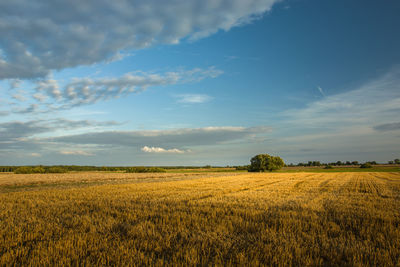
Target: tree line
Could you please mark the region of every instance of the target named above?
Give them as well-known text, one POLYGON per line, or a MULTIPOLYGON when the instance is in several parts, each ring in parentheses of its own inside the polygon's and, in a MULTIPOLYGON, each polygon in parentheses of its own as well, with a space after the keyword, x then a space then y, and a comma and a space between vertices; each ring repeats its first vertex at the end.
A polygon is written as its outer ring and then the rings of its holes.
MULTIPOLYGON (((339 161, 327 163, 322 163, 319 161, 309 161, 306 163, 300 163, 296 164, 296 165, 292 163, 286 166, 289 166, 287 167, 302 166, 325 166, 329 165, 334 166, 358 166, 367 163, 373 165, 384 164, 386 163, 378 163, 375 161, 369 161, 362 163, 361 163, 357 161, 339 161)), ((391 165, 392 164, 400 164, 400 159, 393 159, 395 160, 388 161, 387 164, 391 165)))
MULTIPOLYGON (((132 168, 140 168, 136 169, 142 172, 144 167, 147 170, 155 170, 153 168, 166 169, 164 170, 173 169, 204 169, 219 168, 223 168, 220 166, 213 166, 209 165, 201 166, 156 166, 158 167, 150 166, 92 166, 67 165, 54 165, 50 166, 40 165, 18 166, 14 166, 12 165, 8 166, 4 166, 0 166, 0 172, 13 172, 17 169, 22 167, 37 168, 36 170, 40 173, 42 167, 46 171, 44 172, 49 172, 51 168, 51 170, 56 170, 53 168, 59 168, 63 169, 67 172, 82 172, 99 171, 122 172, 132 172, 132 168)), ((139 171, 134 171, 137 172, 139 171)))
MULTIPOLYGON (((261 172, 277 170, 281 169, 283 167, 324 167, 328 170, 334 166, 356 166, 362 168, 372 168, 373 165, 378 165, 377 161, 371 161, 360 163, 357 161, 339 161, 328 163, 322 163, 319 161, 309 161, 306 163, 301 163, 295 164, 291 163, 287 165, 284 162, 280 157, 275 156, 271 156, 267 154, 260 154, 253 157, 250 161, 250 165, 239 166, 235 166, 236 170, 246 170, 250 172, 261 172)), ((400 159, 394 159, 386 164, 400 164, 400 159)))
POLYGON ((44 173, 56 173, 79 172, 89 172, 93 171, 114 172, 142 173, 147 172, 166 172, 165 168, 157 167, 143 167, 145 166, 137 167, 127 167, 91 166, 64 165, 49 166, 39 165, 32 166, 0 166, 0 172, 13 172, 17 174, 44 173))
MULTIPOLYGON (((164 172, 168 169, 199 169, 204 168, 208 169, 215 168, 209 165, 203 166, 171 166, 151 167, 141 166, 137 167, 127 166, 90 166, 68 165, 57 165, 51 166, 35 165, 33 166, 0 166, 0 172, 29 173, 55 173, 100 171, 137 173, 146 172, 164 172)), ((359 166, 363 168, 368 168, 378 164, 376 161, 371 161, 360 163, 357 161, 339 161, 328 163, 322 163, 319 161, 309 161, 306 163, 301 163, 295 164, 291 163, 287 165, 280 157, 275 156, 271 156, 267 154, 260 154, 253 157, 250 161, 250 165, 236 166, 231 166, 238 170, 246 170, 252 172, 277 170, 283 167, 323 167, 330 168, 333 166, 359 166)), ((400 159, 397 158, 386 163, 388 164, 400 164, 400 159)))

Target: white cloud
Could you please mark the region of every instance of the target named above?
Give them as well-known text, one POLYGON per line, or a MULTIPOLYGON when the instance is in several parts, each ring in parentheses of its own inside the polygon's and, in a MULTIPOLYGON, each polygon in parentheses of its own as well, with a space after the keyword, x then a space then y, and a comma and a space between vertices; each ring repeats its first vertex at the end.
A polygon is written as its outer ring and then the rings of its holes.
POLYGON ((171 149, 166 149, 159 147, 151 147, 145 146, 141 148, 142 151, 148 153, 169 153, 182 154, 186 152, 186 151, 175 148, 171 149))
POLYGON ((41 154, 33 152, 33 153, 28 154, 33 157, 41 157, 41 154))
POLYGON ((175 96, 178 98, 177 102, 181 103, 190 104, 194 104, 207 102, 211 100, 213 98, 209 96, 202 94, 182 94, 175 96))
POLYGON ((15 78, 26 79, 46 76, 50 71, 114 60, 120 58, 133 50, 160 44, 175 44, 187 39, 194 40, 208 36, 222 30, 227 31, 234 27, 249 23, 271 9, 278 0, 146 0, 134 0, 130 1, 118 0, 112 1, 100 0, 40 1, 21 0, 17 1, 0 1, 0 33, 2 37, 0 43, 0 79, 15 78))
POLYGON ((60 151, 60 154, 64 155, 68 155, 83 156, 93 156, 95 155, 91 153, 86 151, 78 150, 74 150, 76 151, 60 151))
MULTIPOLYGON (((196 69, 178 71, 161 74, 137 72, 133 74, 129 73, 119 77, 113 78, 75 78, 61 86, 57 80, 42 80, 37 82, 36 91, 39 92, 32 96, 40 102, 44 102, 47 98, 53 109, 90 104, 103 100, 120 97, 128 94, 140 92, 150 87, 155 86, 173 85, 178 83, 195 82, 208 78, 214 78, 224 73, 220 70, 211 67, 207 69, 194 68, 196 69)), ((197 101, 205 100, 206 96, 197 95, 197 101)), ((191 99, 188 95, 188 100, 196 101, 193 94, 191 99)))

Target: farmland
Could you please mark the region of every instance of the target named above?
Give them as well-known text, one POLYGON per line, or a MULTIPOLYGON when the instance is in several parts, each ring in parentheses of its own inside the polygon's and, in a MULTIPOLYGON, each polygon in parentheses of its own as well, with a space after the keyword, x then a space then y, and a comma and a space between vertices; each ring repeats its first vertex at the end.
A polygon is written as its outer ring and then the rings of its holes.
POLYGON ((112 173, 88 172, 82 173, 48 174, 0 174, 0 265, 130 265, 235 265, 338 265, 352 265, 391 266, 400 264, 400 172, 258 173, 235 172, 201 173, 112 173))

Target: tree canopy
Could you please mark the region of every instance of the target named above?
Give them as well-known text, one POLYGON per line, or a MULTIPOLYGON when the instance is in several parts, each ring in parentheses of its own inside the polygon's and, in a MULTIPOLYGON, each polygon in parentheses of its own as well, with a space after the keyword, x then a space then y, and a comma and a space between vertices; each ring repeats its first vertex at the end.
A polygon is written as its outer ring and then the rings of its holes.
POLYGON ((284 161, 279 157, 277 156, 273 156, 266 154, 260 154, 255 156, 250 160, 251 164, 249 168, 250 173, 251 172, 261 172, 277 170, 281 169, 284 165, 284 161))

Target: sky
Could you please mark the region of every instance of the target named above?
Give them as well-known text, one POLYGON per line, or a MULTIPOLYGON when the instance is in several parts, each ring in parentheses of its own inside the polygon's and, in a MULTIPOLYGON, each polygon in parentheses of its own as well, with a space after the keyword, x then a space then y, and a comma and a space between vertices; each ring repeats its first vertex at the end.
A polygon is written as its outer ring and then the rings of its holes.
POLYGON ((146 165, 203 166, 245 165, 256 154, 265 153, 282 157, 287 164, 314 160, 329 162, 353 160, 386 162, 400 156, 400 1, 348 0, 117 0, 0 1, 0 165, 54 165, 59 164, 123 166, 146 165))

